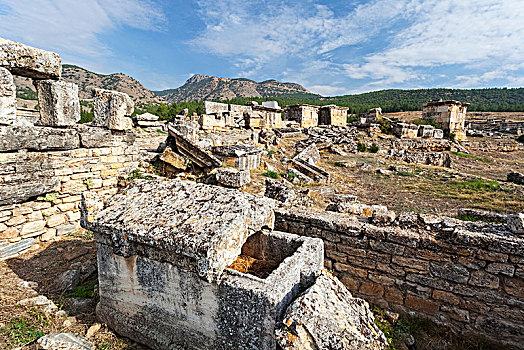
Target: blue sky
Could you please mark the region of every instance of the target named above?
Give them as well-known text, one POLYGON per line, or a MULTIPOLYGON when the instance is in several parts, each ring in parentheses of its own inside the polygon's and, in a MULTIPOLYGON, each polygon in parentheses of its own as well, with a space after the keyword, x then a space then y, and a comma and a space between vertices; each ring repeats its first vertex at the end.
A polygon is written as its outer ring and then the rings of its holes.
POLYGON ((208 1, 174 0, 0 0, 0 36, 59 53, 65 63, 76 64, 99 73, 121 72, 137 79, 150 89, 155 90, 178 87, 193 74, 204 74, 230 78, 244 77, 259 81, 270 79, 300 83, 312 92, 328 95, 337 95, 393 88, 409 89, 439 87, 468 88, 524 86, 524 0, 335 0, 329 1, 301 0, 214 0, 208 1))

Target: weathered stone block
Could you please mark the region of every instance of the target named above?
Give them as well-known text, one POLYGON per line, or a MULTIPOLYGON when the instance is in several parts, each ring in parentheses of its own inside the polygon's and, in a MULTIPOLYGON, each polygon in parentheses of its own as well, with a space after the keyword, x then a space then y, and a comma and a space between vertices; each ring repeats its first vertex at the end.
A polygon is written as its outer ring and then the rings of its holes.
POLYGON ((506 224, 509 230, 516 234, 520 235, 524 235, 524 213, 516 213, 518 214, 507 215, 506 220, 506 224))
POLYGON ((0 66, 7 68, 14 74, 35 79, 57 79, 61 76, 62 68, 60 56, 55 53, 27 46, 17 42, 0 38, 0 66))
POLYGON ((339 280, 323 272, 314 285, 288 307, 280 326, 276 331, 276 335, 278 343, 282 349, 363 349, 383 349, 387 348, 387 342, 383 334, 374 323, 374 318, 367 303, 361 299, 353 298, 351 294, 339 280))
POLYGON ((100 89, 94 89, 93 113, 94 113, 92 124, 94 126, 104 127, 113 130, 128 130, 132 129, 133 125, 131 118, 125 117, 131 115, 134 110, 134 102, 128 95, 122 92, 100 89))
POLYGON ((240 170, 233 168, 217 168, 215 172, 216 179, 218 183, 222 185, 227 187, 238 188, 242 187, 246 185, 251 181, 250 176, 250 172, 247 170, 240 170))
POLYGON ((78 94, 78 86, 73 83, 63 81, 47 80, 35 80, 34 84, 37 89, 40 114, 40 124, 46 126, 53 126, 58 127, 75 125, 80 119, 80 104, 78 94))
POLYGON ((14 83, 13 77, 7 69, 0 67, 0 124, 12 124, 16 122, 16 110, 17 106, 16 101, 16 87, 14 83))
POLYGON ((384 287, 378 284, 369 282, 363 282, 360 287, 359 290, 360 293, 371 296, 378 297, 382 296, 384 293, 384 287))
POLYGON ((472 272, 471 277, 468 283, 471 285, 490 288, 495 289, 499 287, 499 277, 496 276, 485 272, 480 270, 472 272))
POLYGON ((79 148, 80 144, 78 135, 76 131, 71 129, 61 129, 48 127, 32 126, 11 126, 0 126, 0 152, 5 152, 16 151, 24 149, 35 151, 64 150, 79 148))
POLYGON ((429 300, 426 300, 410 294, 407 294, 405 300, 405 306, 409 308, 429 314, 436 314, 439 310, 439 304, 429 300))

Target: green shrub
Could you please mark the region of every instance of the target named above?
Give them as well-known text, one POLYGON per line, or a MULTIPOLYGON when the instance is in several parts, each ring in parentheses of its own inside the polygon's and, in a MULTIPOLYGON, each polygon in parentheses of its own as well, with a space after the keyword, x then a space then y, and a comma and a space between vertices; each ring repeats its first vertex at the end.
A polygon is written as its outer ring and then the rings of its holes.
POLYGON ((297 174, 291 171, 290 170, 287 174, 287 178, 290 180, 292 180, 297 177, 297 174))
POLYGON ((373 153, 377 153, 379 149, 379 148, 374 142, 369 148, 369 152, 373 153))
POLYGON ((276 154, 277 153, 273 150, 269 150, 268 153, 269 156, 276 154))
POLYGON ((392 129, 391 122, 388 120, 383 118, 379 118, 378 117, 377 122, 380 126, 381 132, 385 134, 391 134, 392 129))
POLYGON ((348 115, 347 118, 347 124, 350 124, 356 122, 358 119, 359 118, 355 115, 348 115))
POLYGON ((270 178, 277 179, 280 177, 280 174, 274 171, 271 171, 269 170, 265 172, 262 175, 270 178))
POLYGON ((357 143, 357 150, 360 152, 365 152, 367 148, 365 144, 363 143, 359 143, 361 142, 357 143))

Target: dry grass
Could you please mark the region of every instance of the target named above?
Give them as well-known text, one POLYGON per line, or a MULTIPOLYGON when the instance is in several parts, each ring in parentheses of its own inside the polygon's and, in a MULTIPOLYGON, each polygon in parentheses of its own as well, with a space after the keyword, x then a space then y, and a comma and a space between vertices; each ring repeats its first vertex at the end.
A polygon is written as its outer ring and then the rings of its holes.
POLYGON ((271 273, 273 271, 279 266, 280 262, 276 260, 262 260, 256 259, 252 257, 244 255, 240 255, 228 268, 244 273, 250 274, 258 277, 264 279, 268 277, 271 273))

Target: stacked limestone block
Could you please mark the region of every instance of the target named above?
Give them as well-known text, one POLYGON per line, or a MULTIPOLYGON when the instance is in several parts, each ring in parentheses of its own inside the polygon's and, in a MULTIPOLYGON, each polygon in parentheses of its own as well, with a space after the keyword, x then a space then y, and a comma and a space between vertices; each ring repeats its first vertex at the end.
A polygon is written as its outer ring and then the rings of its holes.
POLYGON ((0 127, 0 140, 17 140, 16 144, 10 143, 13 147, 0 147, 0 260, 29 247, 39 240, 46 241, 73 231, 79 228, 79 205, 82 192, 89 190, 97 192, 102 198, 116 193, 118 177, 124 177, 139 166, 139 149, 134 144, 134 138, 129 135, 113 135, 107 130, 80 125, 72 129, 64 129, 40 127, 0 127), (40 139, 24 136, 30 129, 59 131, 46 138, 44 133, 30 133, 30 135, 40 135, 40 139), (2 133, 2 129, 9 129, 9 135, 2 133), (33 148, 32 152, 26 149, 33 148))
POLYGON ((127 118, 134 112, 134 102, 127 94, 115 91, 100 89, 94 89, 93 111, 94 115, 92 123, 93 126, 105 127, 112 130, 129 130, 133 128, 132 118, 127 118))
POLYGON ((327 212, 321 213, 293 209, 289 210, 280 209, 276 212, 275 229, 310 237, 320 237, 324 240, 325 256, 325 266, 337 276, 353 294, 377 305, 402 313, 416 314, 458 331, 476 333, 520 348, 524 341, 524 232, 524 214, 507 215, 507 223, 464 222, 453 218, 403 213, 392 220, 386 212, 368 219, 369 223, 355 216, 327 212))
POLYGON ((62 127, 75 125, 80 119, 80 104, 78 94, 78 87, 76 84, 62 81, 48 80, 35 80, 34 84, 37 90, 40 113, 40 123, 45 126, 62 127))
POLYGON ((13 77, 7 69, 0 67, 0 124, 13 124, 16 119, 16 87, 14 83, 13 77))

